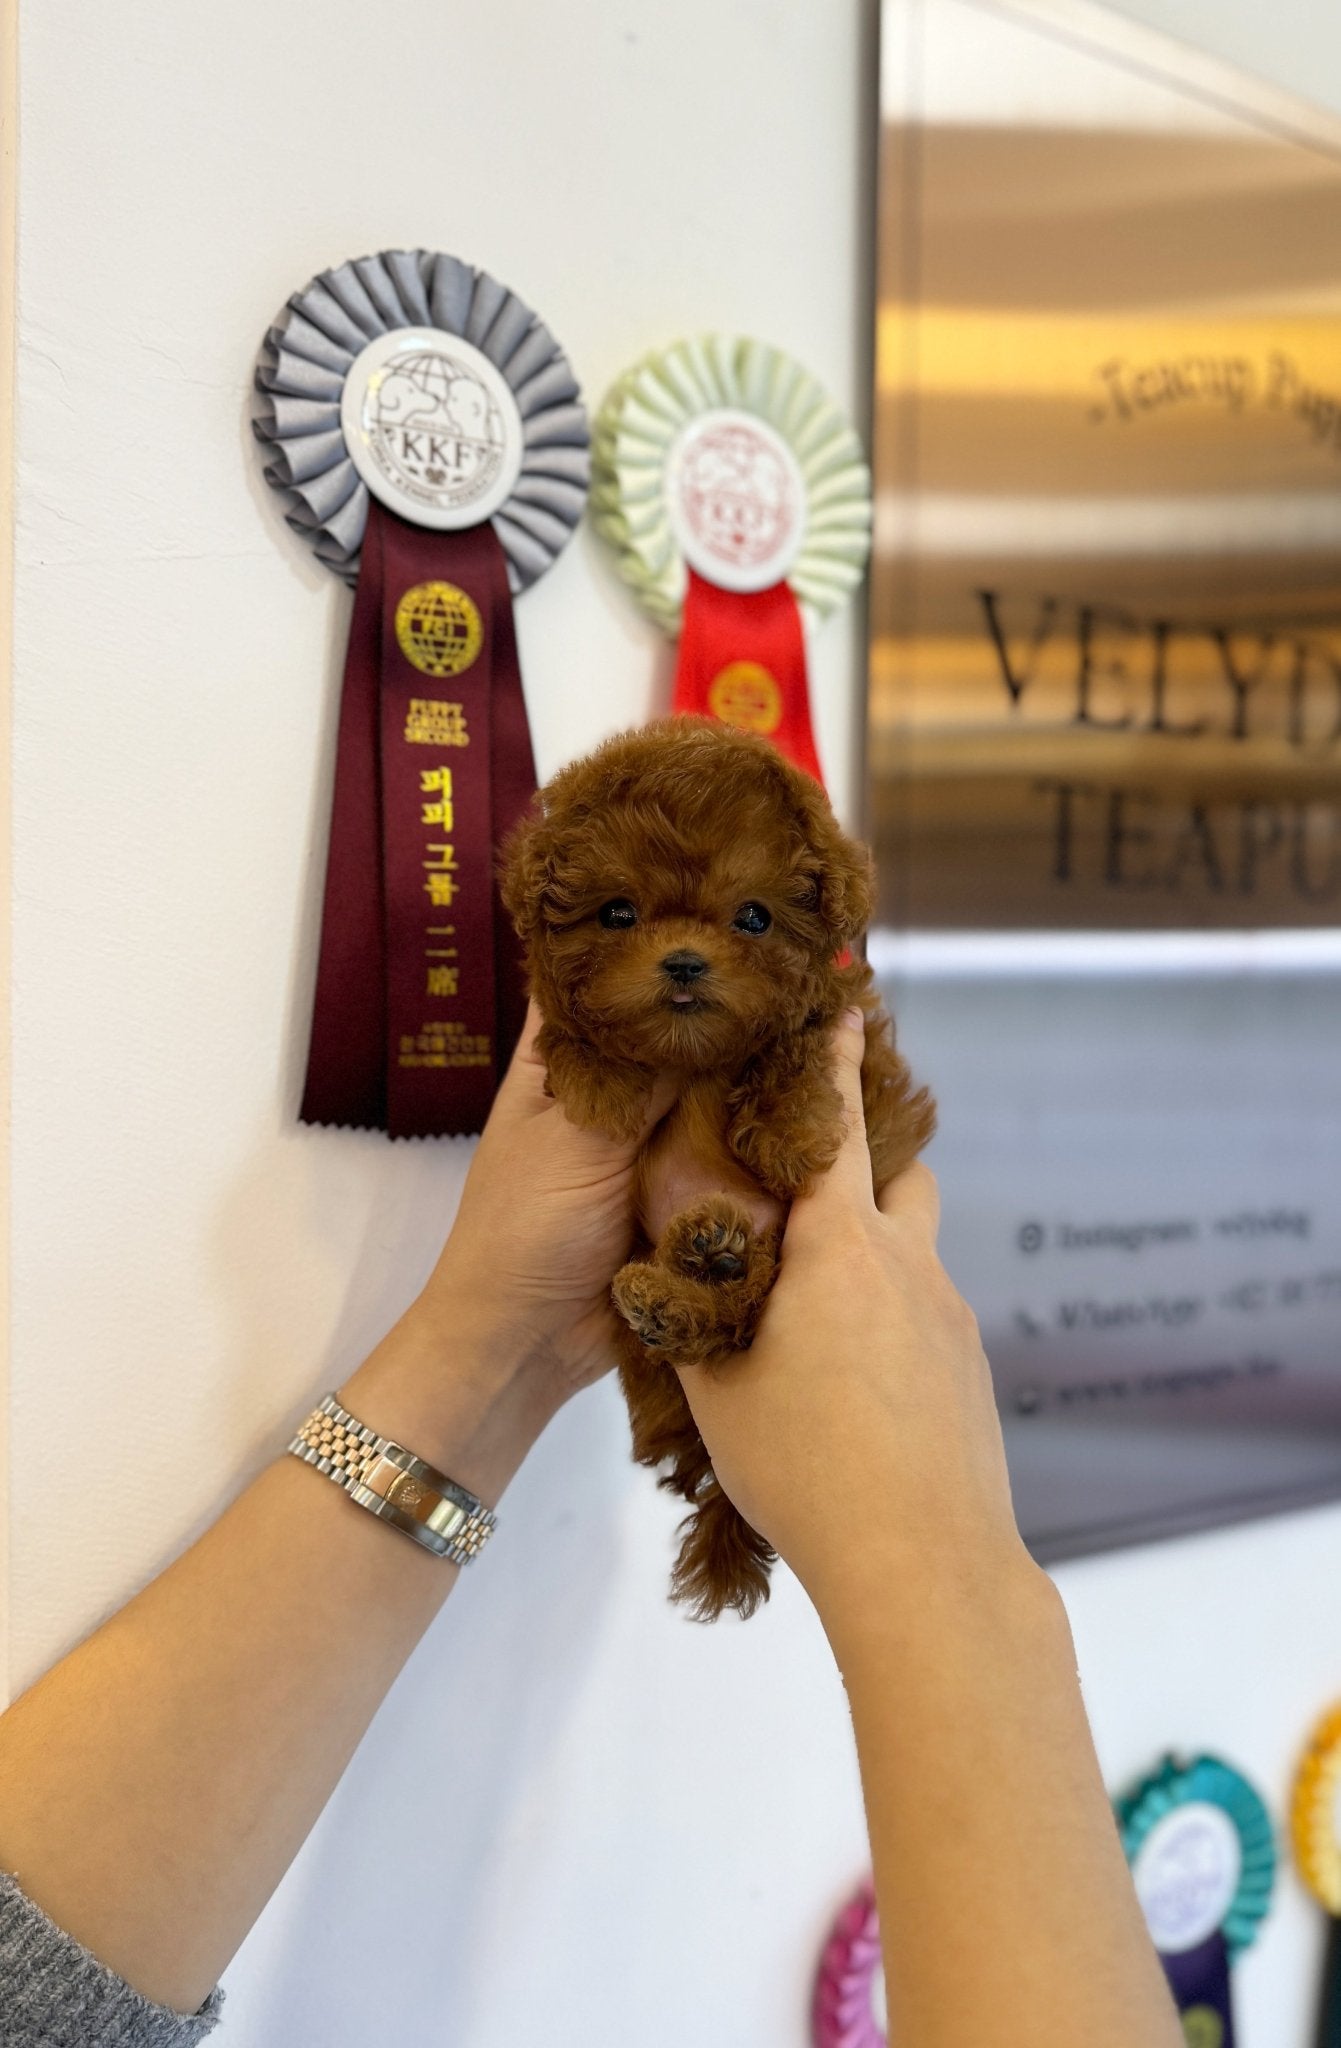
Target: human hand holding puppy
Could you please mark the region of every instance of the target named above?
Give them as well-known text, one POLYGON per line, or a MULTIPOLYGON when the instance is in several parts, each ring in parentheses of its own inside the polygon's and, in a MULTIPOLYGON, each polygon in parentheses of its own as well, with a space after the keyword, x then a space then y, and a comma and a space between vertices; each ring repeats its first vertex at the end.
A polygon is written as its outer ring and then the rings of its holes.
POLYGON ((1180 2031, 1127 1871, 1086 1720, 1067 1615, 1051 1582, 1027 1554, 1016 1528, 990 1375, 974 1318, 935 1255, 938 1197, 930 1170, 916 1161, 872 1193, 860 1074, 864 1036, 847 1018, 831 1036, 835 1076, 846 1107, 844 1143, 826 1175, 790 1208, 778 1274, 749 1353, 726 1366, 686 1367, 680 1376, 721 1484, 807 1587, 842 1670, 858 1751, 879 1906, 890 2040, 944 2048, 979 2039, 1001 2048, 1175 2048, 1180 2031))
POLYGON ((507 1360, 527 1359, 548 1383, 554 1406, 614 1367, 617 1321, 609 1293, 612 1274, 623 1264, 634 1234, 634 1180, 642 1144, 675 1099, 675 1079, 663 1071, 644 1076, 629 1134, 616 1138, 573 1121, 546 1088, 546 1069, 537 1044, 541 1016, 532 1002, 521 1037, 470 1165, 456 1220, 414 1313, 433 1327, 437 1344, 450 1355, 462 1325, 483 1336, 490 1356, 507 1360))
POLYGON ((679 1375, 718 1478, 745 1519, 763 1534, 801 1579, 831 1633, 841 1636, 849 1616, 890 1604, 891 1589, 925 1584, 928 1549, 934 1546, 942 1570, 979 1580, 1029 1565, 1016 1526, 990 1372, 973 1315, 936 1256, 939 1197, 930 1169, 916 1160, 874 1193, 861 1090, 864 1041, 859 1012, 848 1012, 829 1037, 834 1078, 844 1103, 845 1135, 834 1164, 789 1210, 777 1278, 749 1352, 725 1366, 687 1367, 679 1375))
MULTIPOLYGON (((835 1161, 790 1208, 777 1275, 749 1352, 720 1363, 683 1368, 678 1376, 719 1480, 735 1507, 796 1572, 831 1629, 876 1589, 879 1598, 925 1551, 930 1529, 942 1532, 937 1547, 969 1573, 1021 1559, 988 1367, 971 1312, 935 1255, 939 1200, 931 1171, 916 1161, 874 1194, 860 1079, 866 1038, 850 1011, 826 1037, 830 1070, 844 1109, 844 1135, 835 1161)), ((620 1331, 608 1290, 635 1234, 634 1176, 643 1141, 674 1101, 675 1077, 664 1069, 651 1078, 635 1134, 619 1140, 575 1123, 545 1088, 534 1007, 470 1169, 456 1222, 414 1313, 439 1320, 445 1342, 467 1324, 495 1358, 527 1352, 547 1379, 553 1407, 615 1366, 620 1331)), ((652 1201, 669 1208, 674 1197, 652 1179, 652 1201)))
POLYGON ((827 1031, 854 1001, 865 1016, 866 1053, 860 1078, 873 1177, 882 1183, 908 1164, 931 1136, 935 1111, 898 1052, 869 968, 848 950, 869 919, 871 856, 842 832, 820 787, 761 738, 711 721, 680 716, 615 738, 553 778, 507 847, 503 891, 525 948, 547 1086, 574 1123, 639 1146, 633 1187, 636 1236, 611 1285, 634 1459, 659 1470, 659 1483, 688 1502, 671 1592, 705 1620, 730 1607, 747 1617, 767 1595, 772 1546, 723 1489, 674 1370, 746 1352, 774 1279, 787 1207, 829 1168, 843 1142, 843 1101, 833 1082, 827 1031), (643 1110, 654 1075, 672 1075, 676 1100, 650 1131, 643 1110))

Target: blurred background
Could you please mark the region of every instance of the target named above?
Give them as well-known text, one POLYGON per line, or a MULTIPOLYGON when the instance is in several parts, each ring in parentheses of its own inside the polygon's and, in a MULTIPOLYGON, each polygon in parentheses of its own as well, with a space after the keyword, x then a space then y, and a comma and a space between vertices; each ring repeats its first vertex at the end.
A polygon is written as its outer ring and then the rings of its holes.
MULTIPOLYGON (((1267 1504, 1232 1497, 1247 1447, 1258 1494, 1319 1501, 1335 1479, 1337 1008, 1327 813, 1336 778, 1317 750, 1335 625, 1336 458, 1269 363, 1274 348, 1318 394, 1341 386, 1334 322, 1341 23, 1301 0, 1152 0, 1120 17, 1069 8, 894 7, 887 23, 883 173, 879 10, 867 0, 496 1, 487 9, 245 0, 209 13, 141 0, 105 12, 18 0, 9 106, 15 359, 11 1232, 4 1668, 11 1696, 180 1549, 413 1295, 449 1226, 470 1146, 299 1127, 348 593, 285 526, 252 447, 249 386, 258 343, 285 298, 325 265, 391 245, 449 249, 505 278, 553 325, 593 405, 642 351, 701 329, 756 334, 794 353, 872 433, 882 498, 870 626, 855 608, 814 635, 810 667, 819 748, 839 810, 875 831, 887 883, 874 950, 916 1067, 942 1097, 946 1262, 984 1317, 1010 1415, 1021 1501, 1053 1556, 1267 1504), (1230 1363, 1181 1438, 1163 1395, 1077 1427, 1086 1387, 1230 1363), (1223 366, 1176 403, 1138 407, 1135 377, 1170 352, 1251 361, 1252 405, 1223 366), (1212 722, 1191 777, 1177 740, 1075 728, 1081 659, 1095 719, 1149 721, 1163 645, 1168 723, 1212 722), (1234 629, 1229 656, 1260 726, 1237 741, 1223 646, 1205 627, 1234 629), (1026 682, 1015 719, 980 585, 996 592, 1007 667, 1026 682), (117 1469, 131 1449, 152 1454, 155 1482, 126 1503, 117 1469), (1058 882, 1061 785, 1077 784, 1069 864, 1058 882), (1226 1305, 1241 1283, 1261 1283, 1267 1307, 1226 1305)), ((368 2013, 350 1987, 385 1969, 444 2041, 802 2048, 822 1939, 868 1864, 844 1695, 816 1621, 788 1576, 751 1624, 697 1630, 664 1604, 674 1510, 628 1461, 622 1405, 602 1386, 565 1412, 509 1492, 498 1537, 402 1676, 313 1836, 225 1980, 235 2048, 365 2041, 368 2013), (450 1839, 428 1888, 420 1845, 450 1839)), ((1280 1817, 1307 1725, 1341 1688, 1341 1507, 1322 1505, 1058 1563, 1107 1779, 1118 1789, 1168 1749, 1217 1749, 1250 1773, 1280 1817)), ((672 660, 586 530, 517 612, 539 773, 666 706, 672 660)), ((1243 2048, 1303 2048, 1315 1998, 1320 1919, 1290 1875, 1237 1983, 1243 2048)))

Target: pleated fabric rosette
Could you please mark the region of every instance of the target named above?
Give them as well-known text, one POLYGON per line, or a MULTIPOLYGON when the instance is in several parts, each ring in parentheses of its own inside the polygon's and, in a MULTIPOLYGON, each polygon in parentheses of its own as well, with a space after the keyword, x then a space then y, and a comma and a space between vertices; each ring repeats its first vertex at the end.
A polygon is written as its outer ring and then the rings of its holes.
POLYGON ((469 1133, 480 1129, 525 1014, 521 961, 494 875, 497 847, 537 786, 516 650, 511 598, 543 575, 569 540, 586 502, 590 434, 576 378, 551 332, 523 300, 490 275, 444 252, 397 249, 342 263, 294 293, 267 334, 257 363, 254 429, 264 451, 264 476, 283 495, 288 522, 334 572, 356 586, 344 678, 312 1036, 300 1115, 306 1122, 386 1129, 393 1137, 469 1133))
POLYGON ((1341 1704, 1330 1709, 1314 1727, 1296 1775, 1291 1808, 1291 1832, 1296 1864, 1301 1877, 1328 1917, 1323 1975, 1314 2034, 1316 2048, 1341 2048, 1341 1704))
POLYGON ((858 436, 843 412, 796 359, 757 339, 707 335, 647 354, 617 381, 597 416, 593 442, 592 508, 595 527, 614 549, 619 573, 649 616, 679 640, 672 709, 705 714, 766 735, 791 759, 821 780, 809 704, 804 630, 847 600, 862 578, 870 550, 871 478, 858 436))
POLYGON ((1180 2011, 1189 2048, 1234 2048, 1231 1990, 1231 1963, 1256 1937, 1271 1902, 1277 1864, 1274 1832, 1264 1800, 1244 1775, 1219 1757, 1204 1755, 1185 1762, 1171 1756, 1115 1804, 1122 1839, 1147 1925, 1180 2011))
POLYGON ((866 1882, 839 1913, 822 1952, 813 1998, 812 2024, 814 2048, 885 2048, 887 2037, 887 2004, 874 1888, 866 1882))

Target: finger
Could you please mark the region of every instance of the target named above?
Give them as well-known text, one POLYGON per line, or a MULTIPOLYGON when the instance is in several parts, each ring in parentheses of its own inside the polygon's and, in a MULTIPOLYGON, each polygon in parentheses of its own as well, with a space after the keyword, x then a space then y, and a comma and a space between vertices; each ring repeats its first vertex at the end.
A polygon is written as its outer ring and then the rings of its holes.
POLYGON ((908 1226, 927 1238, 934 1249, 941 1217, 939 1190, 935 1175, 923 1161, 916 1160, 880 1189, 877 1199, 878 1210, 888 1219, 908 1226))
POLYGON ((499 1088, 491 1115, 524 1119, 553 1106, 553 1098, 545 1093, 545 1064, 537 1049, 536 1041, 541 1022, 539 1010, 533 998, 529 1001, 523 1027, 511 1060, 499 1088))
POLYGON ((854 1008, 844 1013, 831 1038, 832 1075, 843 1103, 844 1133, 842 1144, 834 1163, 808 1196, 799 1198, 794 1208, 820 1203, 837 1195, 868 1210, 873 1208, 872 1180, 863 1104, 861 1073, 865 1047, 864 1020, 861 1010, 854 1008))
POLYGON ((678 1093, 677 1079, 672 1073, 662 1070, 654 1075, 636 1144, 640 1148, 657 1124, 664 1118, 674 1103, 678 1093))

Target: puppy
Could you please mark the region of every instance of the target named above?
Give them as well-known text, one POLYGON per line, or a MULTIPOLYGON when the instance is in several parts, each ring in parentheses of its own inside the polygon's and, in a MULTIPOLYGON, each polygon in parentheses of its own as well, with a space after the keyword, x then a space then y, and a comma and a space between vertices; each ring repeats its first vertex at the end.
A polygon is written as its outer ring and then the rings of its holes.
MULTIPOLYGON (((716 1363, 749 1345, 774 1276, 787 1205, 831 1165, 843 1137, 842 1101, 831 1077, 831 1029, 846 1006, 859 1003, 867 1018, 862 1088, 875 1186, 907 1167, 934 1131, 934 1109, 926 1090, 914 1090, 867 966, 846 951, 869 921, 871 856, 841 832, 820 786, 763 739, 707 719, 678 716, 614 738, 555 776, 503 851, 503 894, 526 952, 549 1088, 573 1120, 626 1139, 639 1131, 653 1074, 670 1069, 679 1087, 673 1107, 645 1141, 635 1174, 639 1241, 611 1287, 620 1323, 620 1370, 637 1462, 664 1469, 659 1483, 689 1502, 671 1594, 704 1620, 731 1608, 748 1617, 766 1596, 773 1550, 739 1515, 717 1483, 674 1367, 716 1363)), ((822 1332, 816 1332, 816 1370, 822 1370, 822 1332)))

